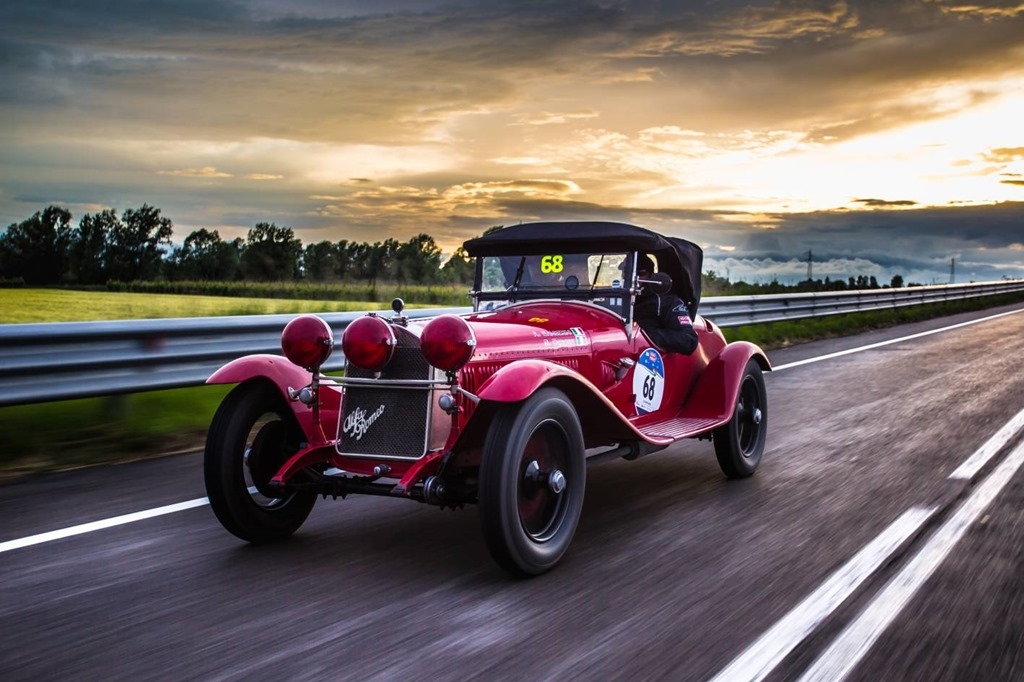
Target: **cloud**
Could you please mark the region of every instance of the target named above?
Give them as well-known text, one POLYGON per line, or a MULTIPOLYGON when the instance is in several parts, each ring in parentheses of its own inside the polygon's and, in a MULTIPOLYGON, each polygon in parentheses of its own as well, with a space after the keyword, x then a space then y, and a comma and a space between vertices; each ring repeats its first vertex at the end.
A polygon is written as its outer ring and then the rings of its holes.
POLYGON ((983 155, 984 160, 996 163, 1007 163, 1024 160, 1024 147, 1014 147, 1012 148, 1002 148, 992 149, 983 155))
POLYGON ((572 121, 591 119, 596 118, 599 114, 593 111, 585 111, 587 112, 565 113, 544 112, 539 114, 521 114, 518 118, 516 125, 524 125, 539 126, 563 124, 572 121))
POLYGON ((211 166, 208 166, 200 168, 165 170, 156 171, 158 175, 163 175, 175 177, 215 178, 227 178, 234 177, 233 174, 220 171, 211 166))
POLYGON ((0 5, 0 118, 0 219, 15 223, 52 200, 78 205, 159 205, 182 231, 201 226, 236 235, 264 219, 295 227, 303 238, 406 238, 424 230, 451 246, 493 224, 540 218, 618 219, 695 237, 735 259, 799 270, 799 254, 810 248, 837 263, 871 263, 937 273, 954 252, 1009 269, 1021 256, 984 225, 995 225, 1024 240, 995 204, 1018 196, 1024 154, 1019 93, 1024 85, 1024 34, 1020 2, 787 0, 776 2, 725 0, 691 3, 568 0, 528 2, 265 0, 120 0, 79 4, 48 0, 10 0, 0 5))
POLYGON ((910 200, 890 200, 870 198, 871 199, 862 199, 859 198, 853 199, 853 203, 862 204, 866 206, 874 208, 885 207, 893 207, 902 206, 909 207, 916 206, 917 202, 910 200))
POLYGON ((984 19, 1011 18, 1024 14, 1024 5, 1015 0, 990 2, 985 5, 974 3, 949 2, 948 0, 925 0, 936 5, 945 13, 963 16, 979 17, 984 19))

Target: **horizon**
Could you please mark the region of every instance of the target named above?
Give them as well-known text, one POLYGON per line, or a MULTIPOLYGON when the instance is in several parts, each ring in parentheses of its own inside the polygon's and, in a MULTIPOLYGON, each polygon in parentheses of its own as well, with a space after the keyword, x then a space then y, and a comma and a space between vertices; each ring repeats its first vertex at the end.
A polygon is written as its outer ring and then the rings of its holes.
POLYGON ((175 244, 196 229, 217 230, 224 240, 242 237, 259 221, 292 228, 304 245, 324 240, 370 242, 430 234, 447 254, 491 226, 536 220, 609 220, 627 222, 695 241, 705 249, 705 270, 750 282, 805 280, 808 250, 814 254, 814 279, 875 276, 882 285, 898 273, 906 282, 947 283, 955 259, 957 283, 1024 277, 1024 69, 1024 3, 966 3, 953 0, 640 3, 636 2, 458 2, 279 0, 158 3, 116 0, 97 8, 18 0, 0 7, 1 23, 0 227, 19 222, 53 203, 75 215, 150 204, 175 223, 175 244))

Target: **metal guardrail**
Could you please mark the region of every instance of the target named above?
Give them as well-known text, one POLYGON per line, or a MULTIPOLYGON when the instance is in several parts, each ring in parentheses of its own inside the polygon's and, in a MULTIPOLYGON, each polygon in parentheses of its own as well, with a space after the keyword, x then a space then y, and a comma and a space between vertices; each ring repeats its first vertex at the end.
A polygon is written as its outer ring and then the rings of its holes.
POLYGON ((714 297, 702 301, 700 313, 722 327, 730 327, 857 312, 871 311, 997 295, 1024 291, 1024 280, 1016 280, 955 285, 941 285, 886 289, 812 293, 714 297))
MULTIPOLYGON (((0 325, 0 407, 15 405, 200 385, 222 364, 252 352, 280 354, 280 332, 295 314, 226 317, 0 325)), ((711 297, 702 300, 700 313, 720 326, 727 327, 862 311, 876 310, 1024 291, 1024 281, 1000 282, 825 293, 711 297)), ((337 339, 347 324, 364 313, 319 313, 333 327, 337 339)), ((470 311, 469 307, 438 309, 406 309, 410 319, 470 311)), ((342 369, 343 359, 338 351, 324 367, 325 372, 342 369)))

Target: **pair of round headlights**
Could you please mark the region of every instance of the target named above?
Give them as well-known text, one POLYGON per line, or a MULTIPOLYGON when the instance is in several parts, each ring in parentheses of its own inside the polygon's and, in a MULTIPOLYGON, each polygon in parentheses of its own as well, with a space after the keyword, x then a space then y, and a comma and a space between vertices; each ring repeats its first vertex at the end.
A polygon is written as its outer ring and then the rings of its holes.
MULTIPOLYGON (((420 336, 420 348, 429 364, 446 372, 459 370, 471 359, 476 345, 475 333, 465 319, 451 314, 439 316, 427 323, 420 336)), ((397 342, 392 326, 380 317, 368 315, 354 321, 347 326, 342 336, 342 350, 349 363, 369 371, 381 371, 393 357, 397 342)), ((333 334, 327 322, 314 314, 294 318, 285 328, 282 334, 282 350, 290 361, 310 371, 317 371, 333 352, 333 334)))

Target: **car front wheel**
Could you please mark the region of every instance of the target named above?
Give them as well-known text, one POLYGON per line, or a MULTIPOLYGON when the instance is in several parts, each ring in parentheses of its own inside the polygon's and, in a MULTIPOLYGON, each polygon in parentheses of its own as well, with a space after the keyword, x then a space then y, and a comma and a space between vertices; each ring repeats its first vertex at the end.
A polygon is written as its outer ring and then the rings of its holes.
POLYGON ((501 567, 519 576, 538 575, 551 569, 566 552, 575 531, 582 509, 586 472, 583 436, 578 417, 570 401, 557 389, 547 388, 539 391, 522 403, 502 405, 498 410, 485 441, 480 473, 479 510, 485 541, 492 556, 501 567))
POLYGON ((715 431, 713 439, 716 453, 721 469, 729 479, 744 478, 753 474, 759 465, 765 445, 768 415, 766 389, 761 368, 756 359, 750 359, 744 370, 733 415, 729 422, 715 431))
POLYGON ((230 392, 216 411, 208 432, 204 460, 204 474, 206 487, 211 506, 218 519, 229 532, 250 543, 265 543, 287 538, 299 528, 308 516, 316 500, 316 494, 309 490, 278 497, 266 487, 271 478, 289 457, 296 452, 303 437, 291 411, 280 394, 273 386, 258 382, 240 384, 230 392))

